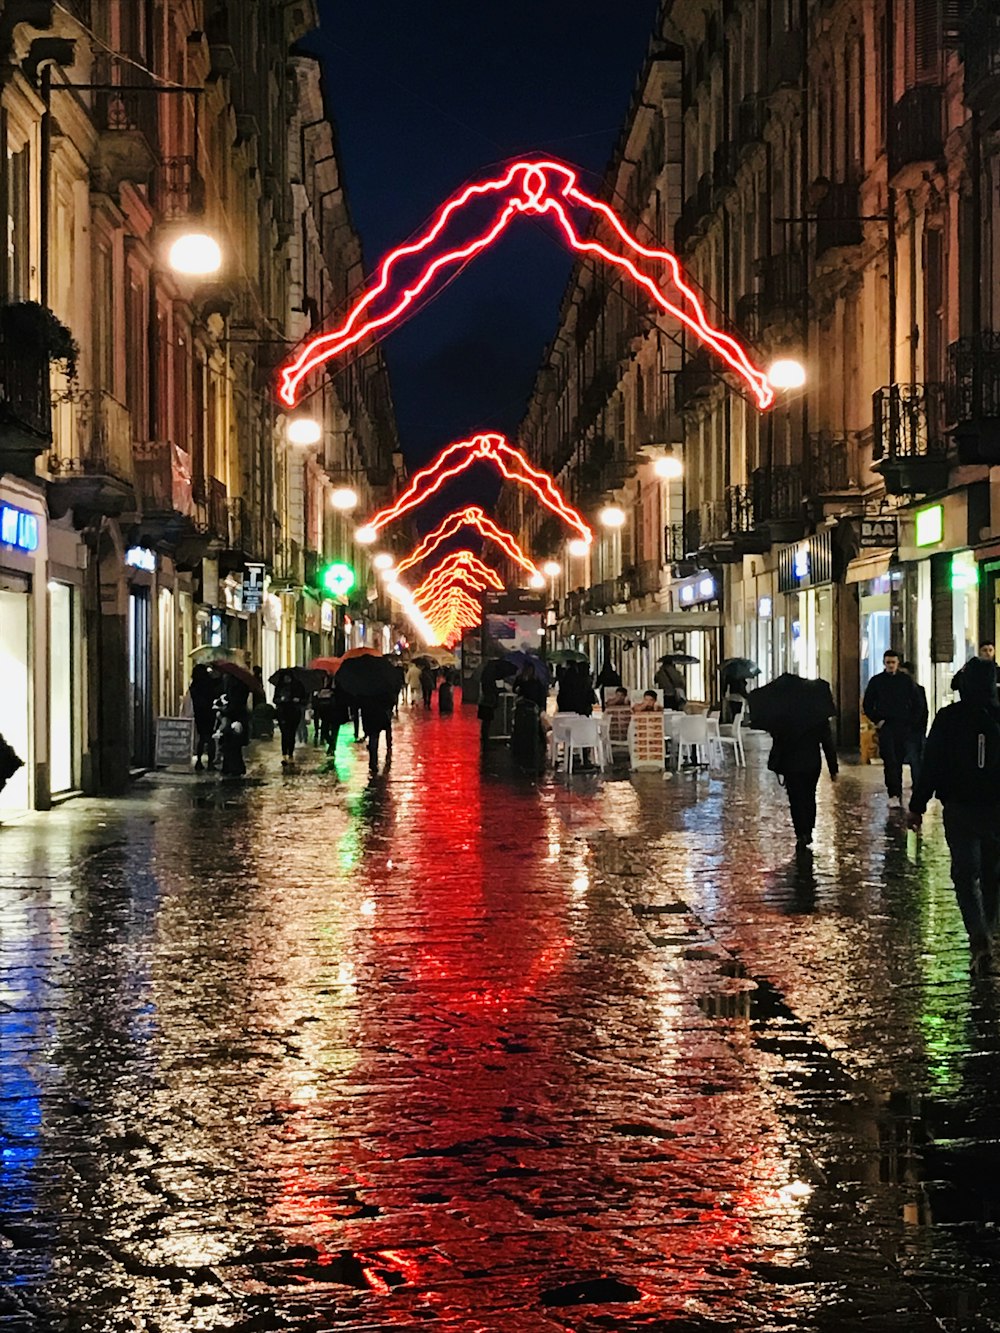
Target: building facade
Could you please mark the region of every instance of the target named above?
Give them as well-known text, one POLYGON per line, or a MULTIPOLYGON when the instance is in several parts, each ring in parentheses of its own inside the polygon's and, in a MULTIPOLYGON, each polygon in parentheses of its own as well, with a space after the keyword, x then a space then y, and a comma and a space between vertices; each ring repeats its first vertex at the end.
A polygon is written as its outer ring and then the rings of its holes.
MULTIPOLYGON (((29 762, 0 797, 3 807, 41 806, 75 789, 115 794, 154 759, 156 720, 180 713, 196 647, 222 645, 271 670, 335 642, 336 620, 303 610, 310 569, 344 553, 343 534, 331 531, 324 480, 305 482, 317 461, 291 457, 274 393, 273 370, 304 329, 300 260, 315 180, 303 187, 300 135, 304 97, 313 95, 295 46, 318 21, 313 0, 275 6, 264 0, 70 0, 60 5, 8 0, 0 14, 0 125, 7 246, 0 305, 0 627, 8 689, 0 707, 0 729, 29 762), (177 271, 171 246, 190 234, 209 236, 222 250, 218 272, 196 276, 177 271)), ((392 399, 353 369, 378 416, 378 438, 389 441, 389 482, 380 452, 358 454, 364 487, 392 484, 392 399)), ((330 281, 341 290, 359 276, 343 237, 336 247, 321 246, 330 281)), ((323 395, 324 430, 331 436, 338 403, 323 395)), ((356 415, 342 428, 353 449, 356 415)))
POLYGON ((610 498, 625 512, 625 525, 602 535, 586 572, 560 550, 553 635, 592 635, 599 614, 610 629, 603 642, 637 682, 661 649, 690 652, 690 697, 718 697, 718 662, 734 655, 756 659, 765 679, 785 669, 830 678, 838 701, 842 744, 859 743, 861 693, 889 644, 913 659, 935 709, 948 700, 952 675, 983 639, 996 637, 1000 526, 1000 340, 997 335, 1000 18, 993 4, 912 0, 670 0, 662 5, 650 55, 604 192, 640 235, 677 253, 713 322, 739 335, 763 367, 782 357, 802 363, 807 380, 761 415, 715 357, 644 310, 623 321, 616 286, 582 265, 575 273, 523 426, 523 439, 559 465, 566 488, 598 510, 610 498), (667 482, 655 477, 663 446, 683 462, 683 478, 667 482), (705 622, 678 636, 676 616, 686 609, 705 622))

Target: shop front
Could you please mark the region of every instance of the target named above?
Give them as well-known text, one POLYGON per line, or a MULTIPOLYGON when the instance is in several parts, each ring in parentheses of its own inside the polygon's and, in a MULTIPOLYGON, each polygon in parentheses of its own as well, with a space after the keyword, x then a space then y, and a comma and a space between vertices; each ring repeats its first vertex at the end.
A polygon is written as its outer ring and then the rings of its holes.
POLYGON ((85 641, 83 607, 83 588, 88 553, 74 529, 49 523, 49 556, 47 586, 49 652, 49 783, 52 796, 63 796, 83 787, 83 757, 86 739, 84 720, 86 716, 85 679, 85 641))
POLYGON ((33 808, 47 808, 50 798, 47 670, 48 611, 47 570, 47 513, 44 501, 34 488, 6 476, 0 484, 0 682, 0 732, 24 763, 0 792, 0 819, 11 812, 33 808))
POLYGON ((778 548, 777 605, 771 605, 773 627, 773 654, 776 666, 809 679, 821 678, 830 682, 836 692, 838 674, 835 655, 836 591, 833 579, 833 560, 831 530, 825 529, 798 542, 778 548))

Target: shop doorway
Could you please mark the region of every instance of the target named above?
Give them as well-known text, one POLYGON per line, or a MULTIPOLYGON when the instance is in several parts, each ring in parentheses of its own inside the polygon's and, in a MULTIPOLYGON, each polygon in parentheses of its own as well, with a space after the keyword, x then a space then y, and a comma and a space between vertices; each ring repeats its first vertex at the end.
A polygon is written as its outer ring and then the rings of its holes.
POLYGON ((29 648, 30 644, 29 597, 27 591, 21 592, 0 589, 0 681, 4 682, 0 694, 0 733, 25 763, 0 792, 0 810, 21 810, 30 806, 29 774, 33 760, 30 743, 31 705, 29 648))
POLYGON ((50 683, 49 718, 50 785, 53 795, 70 791, 75 787, 74 743, 75 727, 74 690, 73 587, 64 583, 52 582, 48 585, 49 607, 50 683))
POLYGON ((153 717, 150 605, 148 588, 140 588, 129 591, 129 678, 131 701, 131 737, 130 758, 134 767, 149 767, 152 761, 153 717))

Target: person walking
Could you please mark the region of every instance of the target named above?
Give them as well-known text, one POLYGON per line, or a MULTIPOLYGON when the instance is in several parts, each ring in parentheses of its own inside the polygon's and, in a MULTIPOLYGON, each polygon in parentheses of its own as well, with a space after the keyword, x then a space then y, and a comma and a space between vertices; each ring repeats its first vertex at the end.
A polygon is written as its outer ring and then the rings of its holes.
POLYGON ((369 773, 375 775, 378 770, 379 743, 382 733, 386 735, 386 754, 385 769, 390 768, 392 761, 392 713, 395 700, 386 698, 363 699, 360 704, 360 710, 369 752, 369 773))
POLYGON ((683 711, 686 705, 686 687, 684 678, 682 674, 674 663, 665 658, 661 661, 653 680, 654 685, 663 692, 664 708, 674 711, 683 711))
POLYGON ((207 758, 208 770, 214 769, 216 757, 216 745, 214 734, 216 727, 215 703, 221 691, 222 686, 220 676, 206 664, 197 664, 193 669, 189 689, 196 730, 196 754, 195 771, 204 770, 203 753, 207 758))
POLYGON ((430 710, 431 702, 437 685, 436 674, 428 664, 422 668, 420 675, 420 686, 424 708, 430 710))
POLYGON ((816 792, 822 769, 822 758, 825 757, 831 780, 836 781, 840 769, 830 719, 800 729, 795 726, 773 732, 772 746, 767 767, 777 775, 785 787, 796 841, 796 855, 807 856, 812 843, 817 811, 816 792))
POLYGON ((244 752, 250 738, 249 687, 238 678, 227 674, 222 691, 216 698, 214 706, 217 720, 214 736, 221 758, 220 773, 223 778, 242 777, 246 772, 244 752))
POLYGON ((912 679, 914 686, 914 695, 911 708, 910 721, 903 761, 910 768, 911 790, 917 786, 925 743, 929 716, 929 709, 925 689, 916 681, 915 666, 912 662, 903 662, 901 669, 912 679))
POLYGON ((440 715, 451 715, 454 711, 454 694, 453 679, 450 671, 447 667, 442 674, 441 682, 438 688, 438 707, 440 715))
POLYGON ((985 975, 991 971, 991 946, 1000 925, 1000 708, 997 701, 997 668, 991 660, 972 659, 961 672, 960 700, 939 711, 928 735, 918 782, 910 797, 908 824, 918 832, 930 798, 935 795, 942 802, 945 834, 951 857, 951 872, 958 904, 969 938, 973 975, 985 975))
POLYGON ((899 654, 891 649, 883 654, 883 671, 873 676, 864 692, 863 711, 874 724, 878 733, 879 751, 883 762, 885 787, 888 795, 890 807, 902 808, 902 769, 911 731, 916 692, 916 687, 912 678, 900 670, 901 662, 899 654))
POLYGON ((274 683, 274 693, 273 700, 281 738, 282 752, 282 765, 285 766, 293 762, 296 740, 308 695, 306 688, 300 678, 292 671, 285 669, 278 673, 274 683))
MULTIPOLYGON (((992 663, 996 663, 996 648, 993 640, 982 640, 979 645, 977 657, 981 660, 992 663)), ((953 677, 951 681, 951 690, 959 693, 961 678, 965 667, 963 666, 953 677)), ((974 658, 969 661, 978 660, 974 658)))
POLYGON ((406 685, 407 703, 413 707, 421 694, 421 680, 422 674, 420 666, 412 661, 408 666, 406 672, 406 685))

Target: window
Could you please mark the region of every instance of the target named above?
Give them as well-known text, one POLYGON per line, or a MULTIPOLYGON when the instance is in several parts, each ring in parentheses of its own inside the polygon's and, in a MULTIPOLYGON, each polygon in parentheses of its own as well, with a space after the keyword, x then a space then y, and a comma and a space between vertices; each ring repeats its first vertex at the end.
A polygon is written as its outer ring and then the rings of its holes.
POLYGON ((30 299, 30 148, 26 143, 19 151, 7 150, 7 177, 4 208, 6 221, 7 255, 4 296, 8 303, 30 299))

